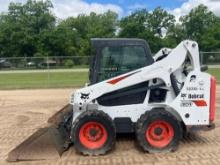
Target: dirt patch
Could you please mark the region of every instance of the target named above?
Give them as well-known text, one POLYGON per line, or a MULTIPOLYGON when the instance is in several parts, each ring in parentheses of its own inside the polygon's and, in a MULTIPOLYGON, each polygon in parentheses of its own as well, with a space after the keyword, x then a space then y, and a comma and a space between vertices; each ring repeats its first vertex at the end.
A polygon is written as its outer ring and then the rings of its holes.
MULTIPOLYGON (((145 164, 151 164, 158 165, 165 164, 170 165, 175 164, 220 164, 220 110, 219 103, 217 110, 217 121, 216 119, 217 126, 215 130, 207 132, 199 132, 195 134, 191 134, 182 141, 177 151, 173 153, 155 154, 150 154, 142 152, 137 146, 136 144, 134 135, 129 135, 126 137, 118 137, 115 149, 105 156, 93 157, 85 157, 76 152, 74 148, 72 147, 59 158, 54 157, 54 159, 28 162, 20 162, 15 164, 22 165, 43 164, 54 165, 67 164, 85 165, 89 164, 96 165, 115 165, 128 164, 132 165, 145 164)), ((9 151, 19 144, 44 124, 50 116, 61 108, 68 102, 70 94, 73 93, 71 89, 51 89, 47 90, 26 90, 4 91, 0 91, 0 164, 8 164, 5 160, 9 151)), ((218 93, 217 91, 218 101, 220 98, 220 86, 218 86, 218 93)), ((50 154, 52 153, 45 153, 45 157, 50 154)))
POLYGON ((16 117, 17 122, 16 120, 17 124, 22 124, 28 121, 29 119, 29 117, 21 115, 19 116, 16 117))

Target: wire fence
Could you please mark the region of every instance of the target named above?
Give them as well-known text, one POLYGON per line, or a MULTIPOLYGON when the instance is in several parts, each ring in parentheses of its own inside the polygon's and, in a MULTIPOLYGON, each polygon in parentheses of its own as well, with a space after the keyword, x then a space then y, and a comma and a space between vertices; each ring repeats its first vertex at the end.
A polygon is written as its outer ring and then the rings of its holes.
POLYGON ((87 81, 88 83, 88 71, 89 61, 90 61, 88 56, 75 56, 73 57, 33 57, 31 58, 27 57, 5 58, 0 58, 0 89, 10 89, 33 88, 51 88, 70 87, 72 88, 84 86, 87 81))
MULTIPOLYGON (((90 57, 88 56, 74 56, 70 57, 31 57, 1 58, 0 56, 0 89, 10 89, 33 88, 53 88, 68 87, 72 88, 84 86, 87 81, 88 83, 88 76, 90 57)), ((200 57, 202 65, 203 64, 209 65, 209 68, 220 68, 220 52, 200 52, 200 57)))
POLYGON ((0 58, 0 69, 3 70, 21 70, 40 69, 62 69, 79 68, 83 68, 88 67, 89 63, 89 56, 85 56, 61 57, 53 56, 55 57, 14 57, 4 58, 0 58))
MULTIPOLYGON (((7 57, 1 58, 0 56, 0 71, 9 70, 24 70, 51 69, 59 69, 88 68, 89 66, 90 57, 88 56, 60 56, 56 56, 52 57, 7 57)), ((217 65, 220 64, 220 52, 200 52, 200 57, 202 65, 203 64, 213 65, 217 65)))
POLYGON ((200 52, 200 56, 201 62, 202 64, 211 65, 220 65, 220 52, 200 52))

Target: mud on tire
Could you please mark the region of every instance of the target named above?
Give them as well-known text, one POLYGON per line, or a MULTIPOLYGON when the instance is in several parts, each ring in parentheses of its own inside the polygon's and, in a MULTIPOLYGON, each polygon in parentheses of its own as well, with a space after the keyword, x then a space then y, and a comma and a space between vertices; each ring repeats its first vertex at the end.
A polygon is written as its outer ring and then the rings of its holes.
POLYGON ((147 112, 141 116, 137 122, 136 127, 136 136, 138 143, 143 150, 151 153, 175 151, 176 150, 180 140, 181 140, 183 132, 181 125, 181 123, 170 113, 162 109, 154 109, 148 112, 147 112))
POLYGON ((84 155, 100 155, 104 154, 113 148, 113 147, 115 143, 116 135, 116 131, 115 126, 112 120, 107 114, 102 111, 94 110, 89 110, 84 112, 74 121, 71 135, 74 146, 78 152, 82 153, 84 155))

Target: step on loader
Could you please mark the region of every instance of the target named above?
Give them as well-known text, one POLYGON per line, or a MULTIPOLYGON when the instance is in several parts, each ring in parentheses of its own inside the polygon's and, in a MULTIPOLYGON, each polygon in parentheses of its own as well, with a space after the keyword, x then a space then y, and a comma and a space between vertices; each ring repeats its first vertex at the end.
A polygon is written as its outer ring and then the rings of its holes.
POLYGON ((156 54, 152 57, 148 44, 143 40, 139 39, 92 39, 92 58, 90 63, 89 78, 90 82, 87 86, 74 92, 70 98, 70 103, 67 105, 48 120, 48 127, 39 130, 10 152, 8 156, 8 161, 31 160, 39 160, 53 158, 60 155, 72 145, 79 153, 86 155, 100 155, 105 154, 114 147, 117 133, 135 133, 137 141, 141 148, 145 151, 151 153, 175 151, 184 133, 194 128, 205 129, 214 128, 216 92, 216 81, 214 77, 209 74, 204 72, 207 68, 200 65, 198 44, 194 41, 187 40, 183 41, 174 49, 163 48, 156 54))

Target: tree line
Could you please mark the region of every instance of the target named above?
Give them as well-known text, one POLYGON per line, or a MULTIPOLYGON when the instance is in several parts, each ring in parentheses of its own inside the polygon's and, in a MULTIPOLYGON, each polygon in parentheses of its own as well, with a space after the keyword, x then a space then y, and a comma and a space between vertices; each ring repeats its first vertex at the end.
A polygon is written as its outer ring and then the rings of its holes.
POLYGON ((76 17, 71 17, 61 20, 57 18, 52 12, 53 5, 50 0, 45 1, 27 0, 27 3, 10 3, 7 12, 0 14, 0 57, 33 57, 56 56, 88 56, 90 53, 90 38, 110 38, 114 37, 139 38, 145 39, 149 43, 152 52, 156 52, 163 47, 174 47, 180 42, 185 39, 189 39, 196 40, 199 44, 201 51, 220 51, 220 17, 216 16, 213 12, 209 11, 207 7, 202 4, 190 11, 187 15, 183 16, 178 20, 176 20, 175 16, 160 7, 156 8, 150 12, 145 9, 140 9, 135 11, 131 14, 120 19, 116 13, 109 11, 103 14, 90 13, 90 15, 85 15, 83 14, 76 17))

